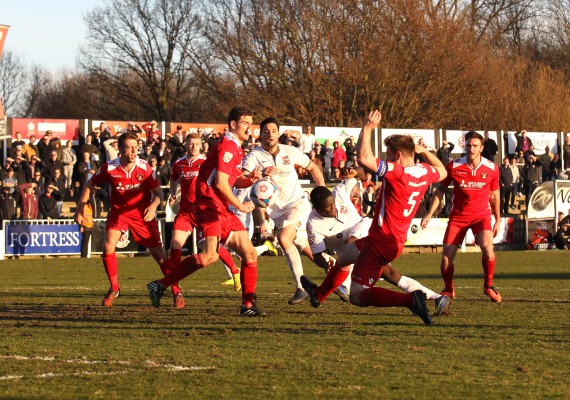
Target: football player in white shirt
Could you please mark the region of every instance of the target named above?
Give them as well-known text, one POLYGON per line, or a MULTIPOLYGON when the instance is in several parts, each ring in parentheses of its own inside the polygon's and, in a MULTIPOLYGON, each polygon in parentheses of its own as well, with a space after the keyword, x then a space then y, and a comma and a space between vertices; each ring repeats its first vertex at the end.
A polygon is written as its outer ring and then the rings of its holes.
POLYGON ((297 244, 307 255, 311 254, 307 241, 306 232, 306 222, 311 209, 306 193, 302 190, 295 167, 296 164, 310 172, 316 185, 324 186, 324 178, 317 166, 303 153, 295 147, 279 144, 279 126, 275 118, 266 118, 260 125, 262 145, 252 150, 243 162, 243 172, 245 176, 256 170, 261 170, 264 176, 269 176, 279 189, 277 193, 277 197, 271 206, 265 209, 275 223, 278 230, 277 238, 284 251, 287 262, 296 284, 296 291, 293 297, 289 300, 289 304, 297 304, 307 299, 308 295, 302 287, 300 279, 303 274, 302 264, 300 254, 296 246, 297 244))
MULTIPOLYGON (((346 244, 354 241, 367 235, 372 221, 370 218, 362 218, 359 214, 351 200, 354 192, 359 193, 357 178, 351 177, 344 180, 331 191, 323 186, 315 187, 311 192, 311 201, 314 207, 307 222, 307 231, 314 262, 326 271, 336 261, 328 255, 338 252, 346 244)), ((344 300, 348 302, 348 295, 351 281, 350 274, 335 293, 344 300)))
MULTIPOLYGON (((350 265, 350 272, 347 278, 342 284, 343 288, 350 288, 350 283, 353 263, 355 262, 359 252, 354 242, 358 239, 367 236, 373 219, 367 218, 361 218, 350 200, 351 189, 354 185, 349 178, 340 184, 331 192, 327 187, 315 187, 311 192, 311 198, 314 208, 309 217, 307 228, 312 252, 315 263, 326 270, 334 265, 335 260, 324 251, 328 250, 336 252, 342 265, 350 265)), ((406 292, 411 293, 416 290, 420 290, 425 293, 427 299, 434 300, 436 308, 436 315, 446 314, 449 306, 448 298, 422 285, 418 281, 402 275, 389 264, 384 266, 381 277, 388 282, 406 292)), ((301 279, 304 286, 311 286, 314 284, 304 276, 301 279)), ((342 298, 337 288, 334 292, 342 298)))

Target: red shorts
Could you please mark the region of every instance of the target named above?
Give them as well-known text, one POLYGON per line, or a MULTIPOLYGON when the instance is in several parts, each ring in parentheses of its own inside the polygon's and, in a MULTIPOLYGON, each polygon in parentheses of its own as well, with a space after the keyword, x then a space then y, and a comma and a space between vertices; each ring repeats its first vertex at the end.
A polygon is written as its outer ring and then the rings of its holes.
POLYGON ((468 230, 471 229, 475 237, 476 235, 482 231, 487 230, 492 231, 490 216, 478 219, 472 220, 458 220, 454 218, 450 219, 444 235, 443 242, 445 244, 453 244, 460 247, 468 230))
POLYGON ((391 239, 367 236, 356 241, 356 245, 360 252, 354 265, 352 275, 352 280, 364 286, 372 287, 378 281, 382 274, 383 269, 385 265, 394 260, 400 255, 404 247, 404 243, 397 243, 391 239))
POLYGON ((220 238, 222 243, 226 244, 234 231, 244 231, 246 230, 243 224, 235 214, 228 210, 224 211, 221 211, 216 208, 210 207, 206 205, 197 205, 194 209, 200 232, 199 233, 200 238, 210 237, 214 236, 220 238))
POLYGON ((196 228, 198 224, 196 219, 193 213, 180 212, 175 218, 173 226, 173 230, 177 231, 192 232, 194 228, 196 228))
POLYGON ((143 218, 143 211, 134 209, 126 212, 111 210, 107 218, 106 230, 116 230, 124 232, 128 230, 132 233, 134 241, 140 245, 149 248, 162 246, 161 238, 156 218, 146 223, 143 218))

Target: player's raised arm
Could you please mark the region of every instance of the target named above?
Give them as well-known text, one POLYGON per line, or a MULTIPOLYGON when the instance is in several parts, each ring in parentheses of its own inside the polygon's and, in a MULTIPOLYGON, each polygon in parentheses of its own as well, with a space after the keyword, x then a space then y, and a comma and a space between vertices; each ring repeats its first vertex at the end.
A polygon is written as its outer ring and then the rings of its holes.
POLYGON ((422 156, 427 164, 433 167, 438 171, 439 175, 438 183, 447 177, 447 171, 445 167, 441 161, 432 153, 425 147, 420 145, 416 144, 415 149, 416 154, 422 155, 422 156))
POLYGON ((314 162, 311 161, 309 165, 306 169, 311 175, 314 181, 317 186, 325 186, 325 181, 323 175, 321 171, 314 162))
POLYGON ((377 109, 369 113, 367 117, 363 119, 363 124, 357 143, 357 154, 359 165, 371 171, 377 171, 377 163, 370 144, 372 131, 378 126, 381 121, 381 114, 377 109))

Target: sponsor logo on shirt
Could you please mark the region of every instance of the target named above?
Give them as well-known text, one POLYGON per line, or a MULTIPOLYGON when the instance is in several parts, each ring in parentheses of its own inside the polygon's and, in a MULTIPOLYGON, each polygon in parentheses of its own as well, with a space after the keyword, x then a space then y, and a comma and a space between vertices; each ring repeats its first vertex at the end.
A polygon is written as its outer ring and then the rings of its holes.
POLYGON ((463 179, 459 186, 460 188, 471 189, 481 189, 485 187, 486 186, 486 182, 469 182, 465 183, 465 182, 463 179))
POLYGON ((197 177, 199 173, 199 171, 189 171, 185 172, 183 171, 180 176, 182 177, 180 178, 190 178, 197 177))
POLYGON ((119 183, 117 187, 115 189, 119 192, 123 193, 127 191, 136 190, 140 188, 141 186, 141 184, 140 183, 132 185, 133 184, 128 184, 123 186, 122 183, 119 183))

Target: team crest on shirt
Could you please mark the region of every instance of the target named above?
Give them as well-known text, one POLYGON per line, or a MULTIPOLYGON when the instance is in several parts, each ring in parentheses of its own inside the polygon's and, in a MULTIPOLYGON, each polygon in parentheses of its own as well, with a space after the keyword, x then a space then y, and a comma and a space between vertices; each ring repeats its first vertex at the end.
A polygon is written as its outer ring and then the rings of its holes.
POLYGON ((482 172, 481 177, 482 179, 486 179, 487 178, 487 174, 486 172, 482 172))
POLYGON ((233 158, 233 154, 230 152, 225 152, 223 156, 223 161, 227 163, 228 162, 233 158))
POLYGON ((143 180, 143 175, 142 173, 138 173, 136 176, 136 180, 140 182, 143 180))
POLYGON ((290 163, 290 161, 289 156, 283 156, 282 159, 283 165, 289 165, 290 163))

